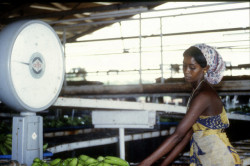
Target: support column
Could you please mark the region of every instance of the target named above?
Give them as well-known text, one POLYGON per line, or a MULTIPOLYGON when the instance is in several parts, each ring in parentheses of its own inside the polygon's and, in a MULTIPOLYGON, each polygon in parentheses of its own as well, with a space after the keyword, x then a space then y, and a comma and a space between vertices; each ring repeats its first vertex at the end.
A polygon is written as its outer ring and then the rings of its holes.
POLYGON ((119 128, 119 143, 120 157, 121 158, 125 160, 125 137, 124 128, 119 128))
POLYGON ((161 48, 161 62, 160 66, 161 72, 161 83, 163 84, 165 82, 164 79, 164 67, 163 62, 164 64, 163 59, 163 41, 162 26, 162 17, 160 17, 160 34, 161 48))
POLYGON ((139 36, 140 34, 139 39, 139 84, 142 84, 142 38, 141 23, 141 15, 140 13, 139 26, 139 36))

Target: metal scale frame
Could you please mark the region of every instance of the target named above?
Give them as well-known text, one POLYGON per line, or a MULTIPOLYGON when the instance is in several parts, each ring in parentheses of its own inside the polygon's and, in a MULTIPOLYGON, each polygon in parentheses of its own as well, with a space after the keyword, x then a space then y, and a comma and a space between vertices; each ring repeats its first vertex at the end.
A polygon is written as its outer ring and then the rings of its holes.
POLYGON ((21 115, 13 117, 12 140, 12 153, 11 160, 17 160, 20 164, 25 164, 29 166, 33 163, 33 159, 36 157, 43 159, 43 119, 41 116, 37 116, 36 113, 48 109, 56 100, 62 88, 64 77, 64 56, 61 42, 52 27, 43 21, 37 20, 23 20, 14 22, 6 26, 0 33, 0 100, 11 108, 21 113, 19 114, 21 115))

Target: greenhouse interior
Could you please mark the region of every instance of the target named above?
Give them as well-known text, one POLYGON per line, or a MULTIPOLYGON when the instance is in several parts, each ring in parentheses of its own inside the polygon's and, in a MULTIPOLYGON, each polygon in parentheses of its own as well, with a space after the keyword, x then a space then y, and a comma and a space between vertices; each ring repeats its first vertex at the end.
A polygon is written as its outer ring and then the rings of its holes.
POLYGON ((99 2, 61 1, 14 2, 2 1, 0 5, 0 132, 0 165, 17 166, 159 166, 215 165, 220 166, 239 165, 246 166, 250 165, 250 134, 249 130, 250 118, 250 1, 244 1, 107 1, 99 2), (192 55, 191 50, 197 50, 206 62, 205 67, 192 55), (203 138, 213 142, 202 143, 203 138), (210 61, 211 56, 217 57, 210 61), (197 126, 203 126, 196 130, 197 126))

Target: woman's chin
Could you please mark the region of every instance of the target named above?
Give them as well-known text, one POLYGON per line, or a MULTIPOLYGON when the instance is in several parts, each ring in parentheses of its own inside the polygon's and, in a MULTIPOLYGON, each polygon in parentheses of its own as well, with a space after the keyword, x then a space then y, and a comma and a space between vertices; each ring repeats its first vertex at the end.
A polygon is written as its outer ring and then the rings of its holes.
POLYGON ((190 78, 188 78, 184 77, 185 81, 186 82, 190 82, 188 83, 192 82, 190 78))

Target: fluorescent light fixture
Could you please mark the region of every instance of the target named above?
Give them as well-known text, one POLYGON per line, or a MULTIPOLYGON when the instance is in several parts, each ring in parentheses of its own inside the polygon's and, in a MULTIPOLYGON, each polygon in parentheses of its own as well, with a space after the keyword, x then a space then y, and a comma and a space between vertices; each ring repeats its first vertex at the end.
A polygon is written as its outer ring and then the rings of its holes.
POLYGON ((59 3, 55 2, 51 4, 55 5, 54 6, 63 10, 70 10, 70 8, 59 3))
POLYGON ((250 32, 242 32, 238 33, 233 33, 223 34, 223 36, 237 35, 249 35, 250 33, 250 32))
POLYGON ((101 5, 110 5, 114 3, 112 2, 93 2, 93 3, 101 5))
POLYGON ((45 6, 34 5, 30 5, 31 8, 39 9, 43 10, 56 11, 61 11, 61 10, 56 8, 45 6))
POLYGON ((91 13, 89 12, 85 12, 81 14, 85 15, 91 15, 91 13))
POLYGON ((137 13, 144 12, 148 10, 148 8, 142 7, 138 8, 131 9, 121 10, 109 12, 103 12, 99 13, 91 14, 91 16, 103 16, 106 15, 104 16, 113 15, 122 14, 120 15, 130 13, 132 14, 137 13))

